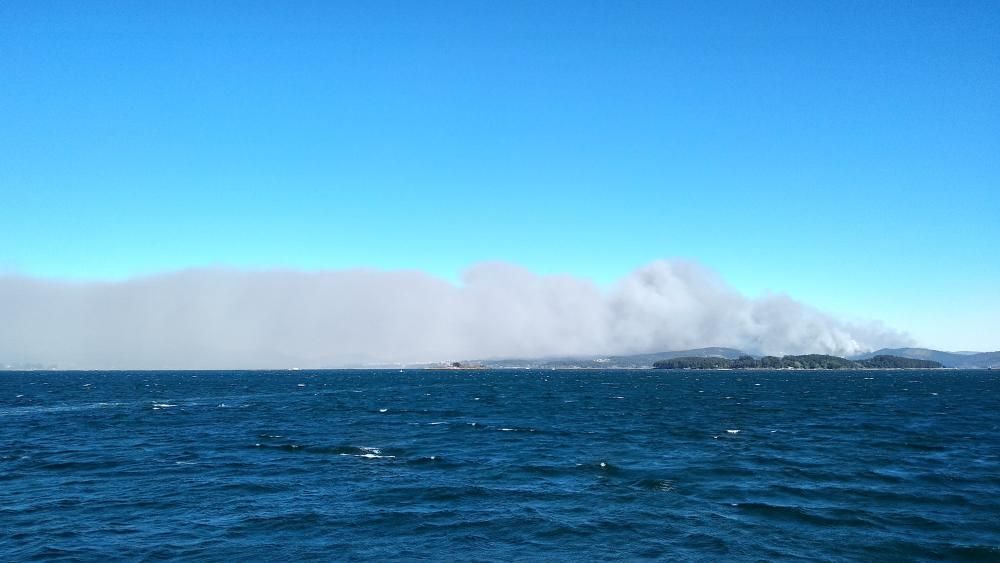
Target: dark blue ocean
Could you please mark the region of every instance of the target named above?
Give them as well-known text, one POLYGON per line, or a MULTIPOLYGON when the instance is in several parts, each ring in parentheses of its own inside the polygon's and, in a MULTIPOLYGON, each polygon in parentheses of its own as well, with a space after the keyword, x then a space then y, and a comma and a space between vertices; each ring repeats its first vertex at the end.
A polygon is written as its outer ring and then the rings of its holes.
POLYGON ((593 371, 411 371, 133 372, 0 372, 0 560, 314 559, 551 560, 662 558, 688 560, 1000 560, 1000 371, 735 372, 593 371))

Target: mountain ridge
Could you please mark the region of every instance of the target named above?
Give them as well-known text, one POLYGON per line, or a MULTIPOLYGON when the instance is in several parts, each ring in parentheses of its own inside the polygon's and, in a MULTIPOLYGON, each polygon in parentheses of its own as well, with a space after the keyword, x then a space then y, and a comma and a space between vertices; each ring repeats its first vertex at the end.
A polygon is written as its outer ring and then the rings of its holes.
MULTIPOLYGON (((593 369, 633 369, 652 368, 655 362, 685 357, 722 358, 734 360, 747 355, 760 359, 762 354, 751 354, 738 349, 725 347, 707 347, 694 349, 625 355, 589 355, 542 358, 514 358, 479 360, 472 362, 487 368, 556 369, 576 368, 593 369)), ((869 360, 877 356, 892 356, 917 360, 926 360, 940 363, 944 368, 971 369, 1000 368, 1000 352, 948 352, 924 348, 886 348, 875 351, 851 356, 845 358, 854 361, 869 360)))
POLYGON ((936 361, 948 368, 969 369, 1000 368, 1000 351, 990 352, 948 352, 925 348, 887 348, 868 353, 854 356, 850 359, 861 360, 869 359, 877 355, 889 355, 913 359, 936 361))
POLYGON ((566 368, 618 369, 649 368, 657 361, 687 356, 692 357, 718 357, 733 359, 746 355, 742 350, 724 347, 707 347, 697 349, 648 353, 627 355, 589 356, 569 356, 549 358, 517 358, 481 360, 475 362, 489 368, 535 368, 539 369, 566 368))

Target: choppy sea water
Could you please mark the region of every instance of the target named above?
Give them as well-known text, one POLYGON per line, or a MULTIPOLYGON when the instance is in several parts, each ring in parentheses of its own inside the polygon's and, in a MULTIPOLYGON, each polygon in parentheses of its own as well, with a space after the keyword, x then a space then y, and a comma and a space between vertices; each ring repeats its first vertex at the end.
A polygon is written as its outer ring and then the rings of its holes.
POLYGON ((137 372, 0 372, 0 559, 164 559, 233 560, 238 558, 499 560, 595 558, 885 560, 1000 560, 1000 371, 717 372, 613 371, 413 371, 137 372))

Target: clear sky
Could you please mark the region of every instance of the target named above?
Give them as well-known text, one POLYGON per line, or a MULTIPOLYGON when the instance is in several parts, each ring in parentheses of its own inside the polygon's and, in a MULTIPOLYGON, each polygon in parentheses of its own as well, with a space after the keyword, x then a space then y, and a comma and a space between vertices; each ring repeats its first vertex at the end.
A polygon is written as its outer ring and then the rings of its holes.
POLYGON ((995 2, 269 2, 24 2, 0 2, 0 269, 45 277, 118 278, 195 266, 418 269, 452 279, 474 262, 502 259, 541 273, 567 272, 607 284, 654 258, 684 257, 702 262, 749 296, 775 289, 844 317, 875 318, 912 333, 921 344, 944 348, 1000 348, 1000 6, 995 2))

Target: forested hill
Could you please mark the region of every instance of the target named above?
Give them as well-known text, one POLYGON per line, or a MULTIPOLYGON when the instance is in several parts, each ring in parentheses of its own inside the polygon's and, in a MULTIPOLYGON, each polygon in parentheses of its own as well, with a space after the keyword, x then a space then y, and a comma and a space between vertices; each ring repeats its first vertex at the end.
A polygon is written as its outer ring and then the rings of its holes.
POLYGON ((855 360, 864 360, 876 356, 885 355, 940 362, 944 367, 964 369, 989 368, 1000 368, 1000 351, 988 352, 951 352, 922 348, 898 348, 894 349, 884 349, 851 358, 855 360))
POLYGON ((631 355, 548 358, 502 359, 481 359, 474 362, 489 368, 571 369, 576 368, 599 369, 630 369, 651 368, 656 361, 679 357, 721 357, 733 359, 746 355, 743 351, 730 348, 713 347, 680 351, 672 351, 631 355))
POLYGON ((655 369, 926 369, 941 368, 942 364, 934 361, 913 359, 887 355, 879 355, 868 359, 854 361, 835 356, 814 354, 806 355, 766 356, 759 358, 744 356, 734 359, 718 357, 683 357, 661 360, 654 363, 655 369))

